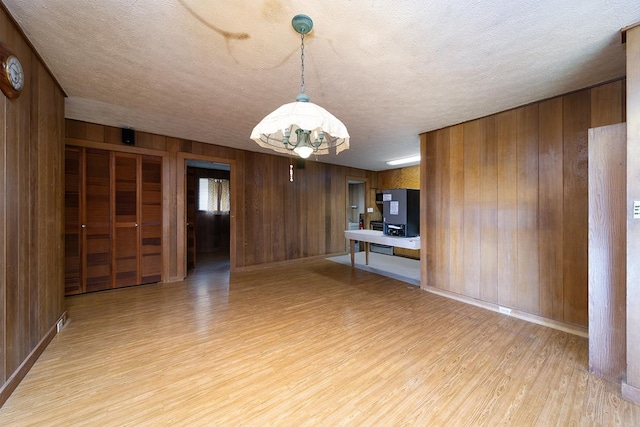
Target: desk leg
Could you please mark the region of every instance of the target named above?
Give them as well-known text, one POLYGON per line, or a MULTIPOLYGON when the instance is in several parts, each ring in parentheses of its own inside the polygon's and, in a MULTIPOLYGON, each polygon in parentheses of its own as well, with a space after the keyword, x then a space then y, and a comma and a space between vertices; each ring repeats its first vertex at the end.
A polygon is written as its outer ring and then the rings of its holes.
POLYGON ((366 265, 368 265, 369 259, 369 254, 370 244, 369 242, 365 242, 365 255, 366 265))
POLYGON ((350 258, 352 269, 354 266, 355 246, 355 240, 351 239, 350 240, 350 258))

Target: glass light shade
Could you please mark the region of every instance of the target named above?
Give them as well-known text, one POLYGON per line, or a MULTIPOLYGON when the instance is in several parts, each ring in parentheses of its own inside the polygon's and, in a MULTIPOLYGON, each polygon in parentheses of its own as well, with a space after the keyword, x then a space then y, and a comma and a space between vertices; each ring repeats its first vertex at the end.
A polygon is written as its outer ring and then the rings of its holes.
MULTIPOLYGON (((349 134, 344 124, 325 109, 313 103, 306 101, 297 101, 283 105, 265 117, 253 130, 250 137, 260 146, 271 149, 278 152, 287 154, 297 147, 298 141, 296 129, 303 129, 312 135, 324 135, 316 150, 308 145, 298 148, 297 152, 302 151, 307 153, 310 148, 315 155, 328 154, 331 148, 335 148, 337 154, 349 148, 349 134), (284 131, 288 131, 289 137, 285 138, 284 131)), ((315 146, 315 141, 309 141, 315 146)))

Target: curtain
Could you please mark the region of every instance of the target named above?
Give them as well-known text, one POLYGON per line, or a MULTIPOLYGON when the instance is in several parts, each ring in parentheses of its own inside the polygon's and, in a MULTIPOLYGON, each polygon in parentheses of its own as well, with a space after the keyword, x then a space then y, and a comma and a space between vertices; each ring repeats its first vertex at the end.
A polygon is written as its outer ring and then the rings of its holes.
POLYGON ((230 208, 230 189, 229 180, 212 178, 200 178, 199 183, 199 210, 217 214, 229 214, 230 208))

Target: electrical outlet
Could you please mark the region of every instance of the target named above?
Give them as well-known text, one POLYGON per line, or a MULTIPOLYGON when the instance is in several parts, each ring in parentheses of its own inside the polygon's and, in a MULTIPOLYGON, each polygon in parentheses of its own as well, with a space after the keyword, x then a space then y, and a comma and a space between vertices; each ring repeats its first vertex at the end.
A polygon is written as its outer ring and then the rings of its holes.
POLYGON ((57 322, 56 326, 57 332, 58 334, 62 329, 64 325, 64 323, 63 319, 61 319, 57 322))
POLYGON ((368 207, 367 210, 368 213, 372 213, 374 211, 372 207, 368 207))
POLYGON ((510 315, 511 313, 511 309, 506 307, 499 306, 499 312, 503 314, 510 315))

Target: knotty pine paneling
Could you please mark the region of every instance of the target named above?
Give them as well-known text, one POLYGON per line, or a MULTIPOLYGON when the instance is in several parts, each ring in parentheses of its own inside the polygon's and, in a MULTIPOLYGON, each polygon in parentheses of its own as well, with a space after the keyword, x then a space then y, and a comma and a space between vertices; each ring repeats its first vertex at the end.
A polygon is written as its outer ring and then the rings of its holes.
POLYGON ((373 172, 322 163, 322 157, 300 163, 294 158, 240 150, 203 143, 136 132, 136 146, 122 144, 119 134, 120 129, 67 119, 67 144, 82 147, 163 156, 163 239, 163 281, 181 280, 185 275, 186 226, 177 222, 184 219, 185 199, 184 179, 177 176, 185 172, 184 159, 194 158, 231 164, 231 223, 230 250, 231 266, 234 270, 272 263, 278 263, 308 257, 345 252, 344 231, 346 227, 346 178, 350 177, 372 182, 377 174, 373 172), (289 182, 289 165, 294 164, 294 182, 289 182))
POLYGON ((420 189, 420 166, 410 166, 412 167, 407 167, 382 171, 378 171, 377 188, 379 190, 402 188, 420 189))
POLYGON ((0 405, 5 401, 55 334, 55 324, 64 314, 64 258, 63 238, 64 220, 63 167, 64 103, 62 91, 32 50, 4 9, 0 7, 0 39, 11 47, 20 59, 25 73, 25 86, 20 96, 12 101, 0 94, 0 223, 0 324, 0 405))
POLYGON ((423 284, 554 320, 587 327, 588 160, 587 155, 587 131, 592 126, 624 121, 624 81, 620 80, 507 111, 459 125, 427 133, 422 141, 425 160, 421 166, 424 187, 423 206, 426 216, 423 221, 427 259, 423 261, 423 284))

